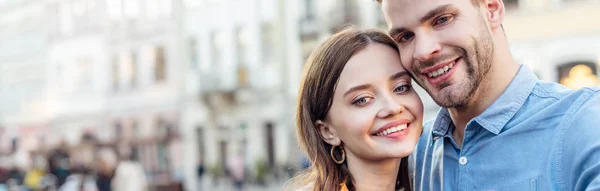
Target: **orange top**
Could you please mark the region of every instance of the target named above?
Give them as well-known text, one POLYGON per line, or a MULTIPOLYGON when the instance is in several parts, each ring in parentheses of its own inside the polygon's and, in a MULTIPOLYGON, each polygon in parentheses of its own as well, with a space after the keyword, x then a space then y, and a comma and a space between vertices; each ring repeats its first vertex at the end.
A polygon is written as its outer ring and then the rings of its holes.
POLYGON ((341 185, 340 183, 341 188, 340 191, 349 191, 347 187, 346 188, 346 184, 342 183, 341 185))

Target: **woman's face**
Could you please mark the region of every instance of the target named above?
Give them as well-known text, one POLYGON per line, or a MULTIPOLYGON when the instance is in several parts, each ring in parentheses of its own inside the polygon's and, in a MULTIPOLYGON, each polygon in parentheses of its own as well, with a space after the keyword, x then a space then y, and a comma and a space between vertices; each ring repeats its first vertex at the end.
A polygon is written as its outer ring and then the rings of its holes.
POLYGON ((422 131, 422 125, 423 105, 417 93, 412 89, 410 76, 402 66, 397 52, 392 48, 379 43, 373 43, 351 57, 344 67, 335 90, 332 105, 325 120, 316 122, 320 129, 324 140, 332 145, 338 145, 342 143, 348 156, 354 156, 364 160, 378 160, 408 156, 413 150, 422 131))

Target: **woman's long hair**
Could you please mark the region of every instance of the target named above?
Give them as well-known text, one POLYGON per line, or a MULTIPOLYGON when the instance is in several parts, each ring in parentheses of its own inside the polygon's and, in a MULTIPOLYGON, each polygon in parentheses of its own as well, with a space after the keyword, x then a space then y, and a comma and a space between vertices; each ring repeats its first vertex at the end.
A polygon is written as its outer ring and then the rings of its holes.
MULTIPOLYGON (((312 166, 288 182, 285 190, 296 190, 311 185, 315 191, 340 191, 340 184, 346 184, 349 190, 354 190, 352 177, 348 170, 346 163, 340 165, 335 163, 330 156, 331 146, 322 139, 320 131, 314 123, 318 120, 324 120, 331 106, 335 89, 342 71, 349 59, 355 54, 364 49, 370 44, 377 43, 388 46, 398 51, 398 47, 392 39, 384 33, 374 30, 361 30, 354 27, 347 27, 329 38, 315 49, 306 62, 298 97, 296 119, 298 141, 301 149, 310 159, 312 166)), ((401 161, 397 179, 396 189, 411 190, 408 168, 408 161, 406 156, 401 161)))

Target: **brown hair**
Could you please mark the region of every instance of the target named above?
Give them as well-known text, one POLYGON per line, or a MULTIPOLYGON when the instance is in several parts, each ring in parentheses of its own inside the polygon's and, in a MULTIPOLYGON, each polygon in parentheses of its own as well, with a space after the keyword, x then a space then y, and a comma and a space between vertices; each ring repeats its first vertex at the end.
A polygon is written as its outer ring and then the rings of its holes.
MULTIPOLYGON (((320 131, 314 123, 318 120, 324 120, 331 106, 335 89, 343 69, 350 58, 355 54, 370 44, 377 43, 389 46, 398 52, 398 47, 392 39, 384 33, 376 30, 361 30, 350 26, 333 35, 312 52, 306 63, 298 97, 296 120, 298 140, 301 149, 310 159, 312 166, 288 182, 285 190, 296 189, 312 184, 313 190, 318 191, 333 191, 340 190, 340 184, 346 184, 349 190, 353 190, 352 177, 348 170, 346 163, 338 165, 330 158, 330 150, 332 146, 323 141, 320 131)), ((406 191, 410 191, 411 189, 408 171, 408 160, 405 156, 401 161, 401 165, 399 169, 396 188, 402 188, 406 191)))

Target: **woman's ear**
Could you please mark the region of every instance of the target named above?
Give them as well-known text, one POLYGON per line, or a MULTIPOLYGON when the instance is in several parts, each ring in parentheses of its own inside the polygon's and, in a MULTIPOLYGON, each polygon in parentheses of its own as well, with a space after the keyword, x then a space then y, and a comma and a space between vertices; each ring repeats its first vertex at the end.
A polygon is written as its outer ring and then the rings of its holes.
POLYGON ((341 144, 341 140, 340 140, 338 135, 336 129, 334 128, 329 124, 320 120, 317 120, 315 123, 321 134, 321 138, 326 142, 331 145, 332 145, 336 146, 341 144))

